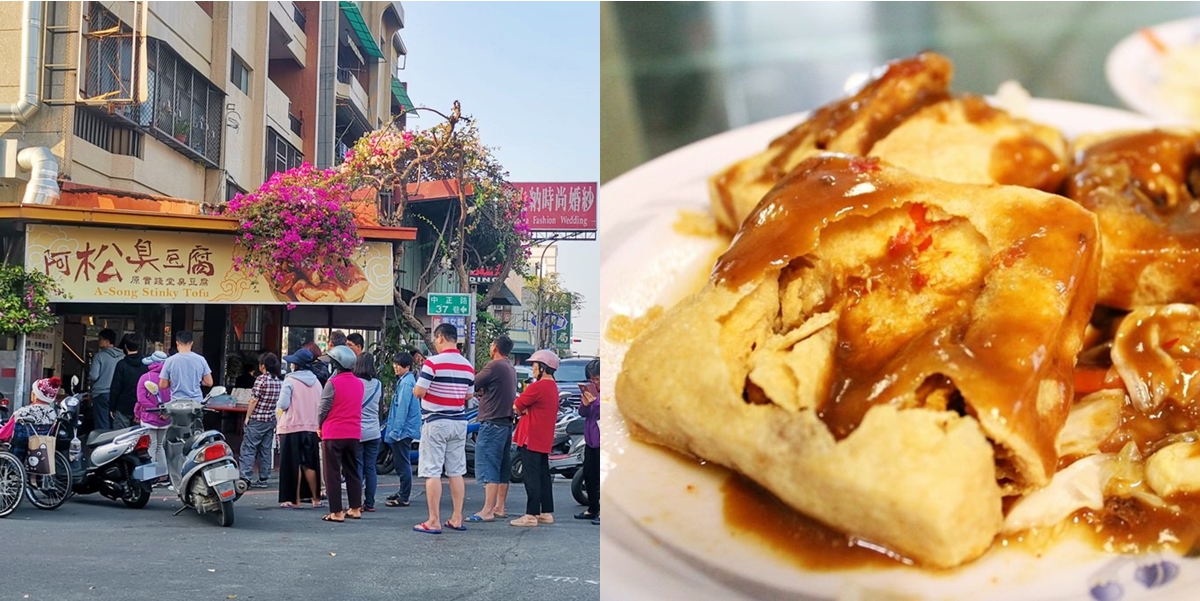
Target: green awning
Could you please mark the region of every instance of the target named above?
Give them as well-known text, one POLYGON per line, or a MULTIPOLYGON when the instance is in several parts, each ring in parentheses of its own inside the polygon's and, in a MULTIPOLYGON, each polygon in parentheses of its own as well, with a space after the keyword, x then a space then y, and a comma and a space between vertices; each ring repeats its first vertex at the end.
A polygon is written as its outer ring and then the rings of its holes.
POLYGON ((339 5, 342 12, 350 23, 358 39, 364 55, 381 61, 385 57, 367 26, 360 10, 354 2, 342 0, 339 5))
POLYGON ((513 355, 532 355, 536 350, 532 344, 526 342, 514 341, 512 350, 510 354, 513 355))
POLYGON ((392 88, 392 92, 400 106, 406 110, 410 110, 415 107, 408 95, 403 85, 393 76, 391 82, 392 88))

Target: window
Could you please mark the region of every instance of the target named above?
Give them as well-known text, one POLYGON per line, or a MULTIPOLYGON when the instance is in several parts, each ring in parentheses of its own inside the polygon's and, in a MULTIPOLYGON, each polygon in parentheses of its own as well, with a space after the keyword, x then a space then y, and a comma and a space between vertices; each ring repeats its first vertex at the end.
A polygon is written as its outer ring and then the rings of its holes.
POLYGON ((81 86, 84 97, 98 99, 123 100, 127 102, 134 97, 133 56, 135 49, 132 29, 99 3, 93 1, 85 18, 88 24, 84 39, 84 48, 86 59, 86 71, 81 78, 81 86))
POLYGON ((288 170, 299 166, 303 161, 303 156, 301 152, 289 143, 272 128, 267 127, 266 161, 264 177, 268 178, 274 173, 288 170))
POLYGON ((143 140, 143 134, 128 127, 123 127, 102 119, 91 109, 80 107, 75 113, 74 132, 76 136, 113 154, 142 158, 143 140))
POLYGON ((249 97, 250 94, 250 69, 242 59, 235 53, 231 52, 231 82, 240 90, 249 97))
POLYGON ((225 201, 228 202, 238 195, 246 192, 239 187, 238 187, 234 181, 230 179, 226 179, 225 201))
POLYGON ((175 53, 166 42, 153 38, 147 38, 147 87, 148 99, 145 104, 111 105, 111 117, 119 119, 156 138, 180 152, 213 168, 220 167, 222 137, 225 124, 225 94, 175 53))

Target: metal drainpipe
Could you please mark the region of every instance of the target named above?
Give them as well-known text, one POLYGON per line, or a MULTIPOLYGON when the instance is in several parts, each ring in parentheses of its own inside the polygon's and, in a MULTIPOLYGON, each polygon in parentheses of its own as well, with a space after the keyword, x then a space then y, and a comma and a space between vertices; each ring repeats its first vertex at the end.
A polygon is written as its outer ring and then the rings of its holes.
POLYGON ((47 147, 31 147, 20 150, 17 156, 18 167, 31 171, 31 175, 22 200, 22 204, 30 204, 51 205, 60 197, 60 191, 57 181, 59 170, 58 160, 47 147))
POLYGON ((43 38, 43 1, 26 0, 23 4, 23 17, 21 33, 21 53, 19 87, 19 99, 15 103, 0 104, 0 121, 13 121, 24 124, 36 113, 40 106, 40 94, 42 79, 41 67, 43 38))

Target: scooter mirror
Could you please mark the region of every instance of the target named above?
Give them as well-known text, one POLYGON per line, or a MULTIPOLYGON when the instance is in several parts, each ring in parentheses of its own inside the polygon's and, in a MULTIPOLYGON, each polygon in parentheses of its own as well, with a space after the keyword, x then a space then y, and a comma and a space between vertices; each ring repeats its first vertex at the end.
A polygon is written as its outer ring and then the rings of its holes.
POLYGON ((209 394, 209 398, 224 395, 226 394, 227 390, 224 386, 216 386, 211 389, 209 394))
POLYGON ((70 381, 72 390, 78 388, 80 381, 78 377, 79 376, 73 375, 70 381))
POLYGON ((155 382, 149 380, 144 383, 144 387, 149 393, 153 395, 157 395, 160 390, 158 384, 155 382))

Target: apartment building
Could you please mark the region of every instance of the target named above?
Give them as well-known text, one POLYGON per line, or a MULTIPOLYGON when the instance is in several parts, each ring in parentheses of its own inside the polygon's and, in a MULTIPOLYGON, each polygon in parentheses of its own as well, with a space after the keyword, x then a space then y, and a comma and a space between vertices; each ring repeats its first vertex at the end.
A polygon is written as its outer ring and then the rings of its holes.
POLYGON ((358 138, 412 107, 402 75, 407 52, 402 37, 404 10, 400 2, 23 1, 0 3, 0 63, 11 67, 0 71, 0 243, 7 263, 21 263, 57 279, 68 292, 54 306, 60 322, 54 330, 22 336, 0 336, 0 388, 26 399, 29 382, 47 372, 84 381, 100 329, 139 334, 146 345, 170 347, 173 332, 189 330, 219 381, 240 375, 242 364, 263 350, 284 353, 289 331, 331 327, 378 328, 393 303, 395 245, 416 239, 416 229, 359 223, 367 251, 353 260, 370 285, 352 295, 344 282, 329 283, 338 294, 303 299, 273 286, 261 276, 233 269, 238 223, 213 209, 239 192, 255 189, 272 174, 308 162, 324 168, 335 165, 358 138))
POLYGON ((408 53, 401 36, 405 16, 401 2, 174 2, 158 1, 0 2, 0 32, 0 61, 21 68, 0 71, 0 98, 18 98, 30 105, 12 121, 0 122, 0 137, 20 137, 23 146, 47 146, 58 159, 61 178, 76 184, 217 204, 239 192, 254 189, 273 173, 308 161, 320 167, 333 166, 356 139, 412 105, 400 76, 408 53))

